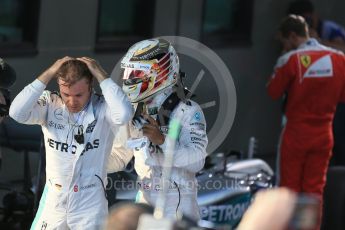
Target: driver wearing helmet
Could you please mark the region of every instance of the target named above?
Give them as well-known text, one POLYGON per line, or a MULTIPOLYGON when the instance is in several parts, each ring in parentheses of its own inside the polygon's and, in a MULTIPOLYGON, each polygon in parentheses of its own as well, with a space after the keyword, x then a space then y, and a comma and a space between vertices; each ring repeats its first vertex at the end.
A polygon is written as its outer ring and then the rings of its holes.
POLYGON ((197 184, 195 174, 203 168, 208 140, 206 134, 206 122, 201 108, 197 103, 184 97, 184 91, 180 86, 179 60, 176 52, 172 45, 167 40, 156 38, 138 42, 131 47, 121 61, 123 84, 123 89, 127 94, 136 110, 133 120, 126 126, 121 127, 119 133, 114 142, 113 148, 108 167, 109 172, 119 171, 124 168, 134 155, 135 161, 134 166, 138 175, 138 183, 139 191, 136 198, 136 202, 147 203, 154 206, 161 188, 162 165, 167 151, 166 137, 170 120, 179 117, 181 126, 174 149, 170 183, 166 198, 166 206, 164 212, 164 217, 175 218, 181 213, 196 220, 200 218, 197 202, 197 184))

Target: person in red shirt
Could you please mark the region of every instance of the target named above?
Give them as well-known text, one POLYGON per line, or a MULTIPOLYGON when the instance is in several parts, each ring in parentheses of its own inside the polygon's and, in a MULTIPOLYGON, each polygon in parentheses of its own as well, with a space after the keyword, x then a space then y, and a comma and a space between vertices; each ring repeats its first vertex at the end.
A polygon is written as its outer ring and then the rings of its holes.
POLYGON ((333 49, 322 45, 308 35, 308 27, 303 17, 289 14, 282 22, 279 28, 280 38, 285 50, 291 50, 279 58, 275 67, 274 72, 267 86, 268 93, 273 99, 277 99, 287 93, 287 101, 285 113, 287 121, 281 137, 280 150, 280 185, 287 187, 297 192, 310 193, 317 195, 321 202, 321 210, 323 190, 326 179, 326 172, 332 152, 333 143, 332 122, 337 104, 345 101, 345 57, 342 52, 333 49))

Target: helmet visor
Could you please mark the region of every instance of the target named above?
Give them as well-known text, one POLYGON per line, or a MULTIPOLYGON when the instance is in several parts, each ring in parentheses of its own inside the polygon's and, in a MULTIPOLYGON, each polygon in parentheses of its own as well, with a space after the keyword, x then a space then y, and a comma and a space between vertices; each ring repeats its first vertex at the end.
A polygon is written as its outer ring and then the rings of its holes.
POLYGON ((138 70, 128 68, 124 68, 126 69, 123 69, 123 74, 122 74, 124 82, 123 80, 123 83, 126 85, 131 85, 140 83, 147 80, 149 76, 150 71, 138 70))

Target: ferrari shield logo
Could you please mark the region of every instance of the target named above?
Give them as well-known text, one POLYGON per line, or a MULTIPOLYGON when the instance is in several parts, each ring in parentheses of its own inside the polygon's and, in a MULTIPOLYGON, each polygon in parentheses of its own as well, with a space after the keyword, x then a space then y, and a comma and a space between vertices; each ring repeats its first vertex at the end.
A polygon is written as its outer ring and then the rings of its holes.
POLYGON ((308 55, 302 55, 300 58, 300 60, 303 66, 306 68, 311 64, 311 57, 308 55))

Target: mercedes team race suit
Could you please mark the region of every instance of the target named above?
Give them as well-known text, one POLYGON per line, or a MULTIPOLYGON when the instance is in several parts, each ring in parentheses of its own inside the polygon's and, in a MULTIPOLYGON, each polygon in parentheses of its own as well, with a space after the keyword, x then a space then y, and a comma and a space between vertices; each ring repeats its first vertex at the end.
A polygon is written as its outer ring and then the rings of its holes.
POLYGON ((297 192, 311 193, 315 194, 322 200, 322 196, 326 178, 326 172, 331 154, 333 143, 332 124, 333 118, 338 102, 345 102, 345 58, 342 52, 321 45, 314 39, 309 39, 297 49, 289 52, 279 58, 272 76, 268 84, 268 93, 273 99, 277 99, 287 92, 287 99, 286 112, 287 122, 282 134, 280 148, 280 185, 288 187, 297 192))
POLYGON ((126 96, 119 87, 110 79, 103 80, 100 84, 104 97, 94 94, 82 112, 78 116, 78 120, 73 118, 59 95, 44 90, 46 86, 37 79, 24 88, 14 100, 10 109, 10 116, 18 122, 26 124, 41 124, 44 135, 46 154, 46 182, 44 191, 41 198, 40 205, 31 229, 99 229, 108 211, 107 200, 105 194, 104 182, 106 178, 106 167, 113 141, 119 126, 127 122, 132 116, 132 107, 126 96), (73 138, 81 124, 84 137, 84 143, 79 143, 73 138))
MULTIPOLYGON (((181 128, 176 145, 174 150, 172 172, 170 183, 166 199, 165 217, 170 218, 175 218, 178 212, 196 220, 200 219, 199 208, 197 202, 197 183, 195 174, 203 168, 206 155, 206 149, 208 141, 206 133, 206 122, 202 111, 199 105, 189 99, 186 103, 181 101, 173 110, 170 116, 170 120, 178 117, 182 117, 181 124, 181 128)), ((116 137, 108 167, 111 172, 120 170, 129 162, 133 155, 135 159, 134 167, 138 175, 138 181, 139 191, 137 195, 136 202, 141 202, 155 206, 158 195, 161 190, 160 185, 162 173, 162 167, 164 160, 164 155, 167 151, 167 137, 163 144, 158 146, 154 145, 144 138, 133 150, 126 148, 129 138, 143 138, 142 133, 131 125, 120 127, 119 135, 116 137)), ((160 126, 161 132, 166 135, 168 132, 168 126, 160 126)))

